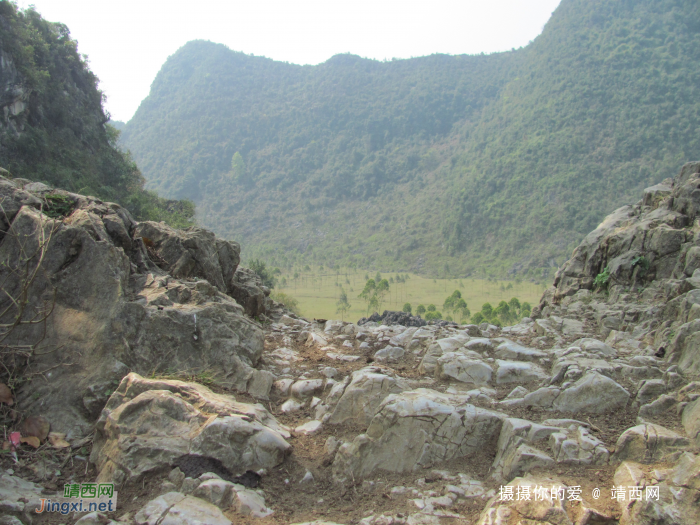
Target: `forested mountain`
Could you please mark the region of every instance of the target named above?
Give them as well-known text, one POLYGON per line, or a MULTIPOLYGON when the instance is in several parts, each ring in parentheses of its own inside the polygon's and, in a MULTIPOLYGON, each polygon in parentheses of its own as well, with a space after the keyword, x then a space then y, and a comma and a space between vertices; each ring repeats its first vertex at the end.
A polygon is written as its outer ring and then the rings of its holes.
POLYGON ((24 178, 122 203, 141 219, 165 220, 173 224, 187 225, 194 212, 191 203, 165 200, 143 189, 144 180, 135 163, 115 145, 120 132, 108 124, 109 117, 102 108, 103 97, 97 86, 98 80, 80 55, 67 27, 63 24, 47 22, 32 8, 20 11, 14 2, 0 0, 0 166, 8 170, 12 176, 24 178))
POLYGON ((153 83, 151 92, 124 130, 123 138, 152 188, 171 198, 188 197, 196 201, 200 223, 244 244, 248 257, 261 256, 280 264, 303 260, 462 275, 517 271, 529 276, 566 259, 579 240, 613 209, 639 194, 640 189, 675 173, 685 161, 700 158, 700 4, 691 0, 563 0, 540 36, 526 48, 484 56, 434 56, 381 62, 341 54, 317 66, 299 66, 234 52, 224 46, 202 41, 190 42, 169 58, 153 83))

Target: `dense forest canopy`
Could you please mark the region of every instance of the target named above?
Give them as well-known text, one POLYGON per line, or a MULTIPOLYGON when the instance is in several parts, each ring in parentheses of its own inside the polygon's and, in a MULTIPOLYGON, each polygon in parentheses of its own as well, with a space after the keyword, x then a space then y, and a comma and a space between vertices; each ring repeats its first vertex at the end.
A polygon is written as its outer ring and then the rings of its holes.
POLYGON ((231 51, 223 45, 202 41, 189 42, 168 59, 122 137, 152 188, 169 197, 195 200, 200 222, 222 235, 242 242, 248 257, 262 257, 278 265, 301 261, 412 270, 440 275, 482 275, 512 272, 537 277, 568 257, 579 240, 613 209, 635 198, 642 188, 675 173, 683 163, 700 157, 700 5, 694 0, 563 0, 540 36, 526 48, 491 55, 427 57, 381 62, 341 54, 317 66, 299 66, 231 51))
POLYGON ((165 200, 143 189, 144 180, 134 161, 116 146, 119 130, 108 124, 110 116, 103 111, 103 95, 98 88, 98 79, 90 70, 85 59, 79 53, 66 25, 46 21, 32 8, 20 11, 14 2, 0 0, 0 165, 14 176, 42 182, 67 190, 89 194, 122 203, 141 219, 164 220, 182 226, 190 224, 194 211, 192 203, 165 200))

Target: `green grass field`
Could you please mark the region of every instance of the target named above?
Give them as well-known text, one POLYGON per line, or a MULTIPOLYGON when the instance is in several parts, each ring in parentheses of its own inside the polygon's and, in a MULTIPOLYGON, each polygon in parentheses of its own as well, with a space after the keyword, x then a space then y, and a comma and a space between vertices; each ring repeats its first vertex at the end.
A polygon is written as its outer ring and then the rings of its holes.
MULTIPOLYGON (((470 279, 435 279, 422 277, 414 274, 401 273, 400 275, 410 277, 402 283, 390 283, 390 290, 380 310, 401 310, 405 302, 411 303, 414 312, 419 303, 427 306, 433 304, 446 316, 442 306, 446 298, 455 290, 459 290, 472 313, 478 312, 486 301, 495 307, 501 300, 509 301, 513 297, 517 297, 521 302, 525 301, 534 306, 538 303, 544 289, 542 285, 528 282, 474 280, 470 279)), ((359 270, 354 273, 350 270, 337 273, 327 270, 298 272, 295 280, 292 273, 283 273, 277 276, 276 291, 280 291, 296 299, 302 315, 308 318, 341 319, 341 314, 336 312, 338 299, 342 288, 346 292, 351 308, 344 316, 345 320, 354 322, 367 314, 367 303, 357 296, 362 292, 367 277, 372 278, 376 276, 359 270)), ((388 280, 395 280, 396 273, 386 273, 381 276, 388 280)))

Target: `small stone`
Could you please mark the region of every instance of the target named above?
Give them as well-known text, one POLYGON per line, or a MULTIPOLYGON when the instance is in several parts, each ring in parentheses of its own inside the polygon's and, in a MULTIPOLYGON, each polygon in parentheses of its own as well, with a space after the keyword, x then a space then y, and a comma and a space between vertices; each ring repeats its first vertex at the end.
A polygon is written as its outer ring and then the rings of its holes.
POLYGON ((240 514, 257 518, 262 518, 273 514, 273 511, 265 506, 265 501, 263 497, 255 491, 244 489, 236 492, 237 499, 234 503, 236 509, 240 514))
POLYGON ((313 482, 314 478, 313 474, 309 471, 307 471, 304 476, 300 481, 299 483, 302 484, 308 484, 313 482))
POLYGON ((299 411, 303 408, 304 404, 294 399, 289 399, 280 406, 280 410, 284 413, 299 411))
POLYGON ((326 367, 320 370, 321 374, 328 378, 333 378, 338 374, 338 370, 332 367, 326 367))
POLYGON ((184 479, 180 488, 180 492, 184 494, 189 494, 195 491, 198 487, 201 482, 197 479, 187 477, 184 479))
POLYGON ((184 473, 176 466, 169 474, 168 478, 175 486, 179 488, 186 477, 184 473))
POLYGON ((330 455, 334 455, 342 443, 342 441, 338 440, 334 436, 330 436, 326 441, 324 447, 325 452, 330 455))
POLYGON ((296 433, 306 435, 311 435, 316 433, 320 431, 322 427, 322 423, 316 420, 312 420, 296 428, 295 431, 296 433))

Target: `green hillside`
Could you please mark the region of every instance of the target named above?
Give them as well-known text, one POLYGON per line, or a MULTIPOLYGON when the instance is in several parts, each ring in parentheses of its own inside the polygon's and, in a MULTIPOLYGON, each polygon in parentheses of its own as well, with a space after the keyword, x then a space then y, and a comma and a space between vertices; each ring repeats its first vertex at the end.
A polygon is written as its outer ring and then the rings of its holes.
POLYGON ((241 54, 207 41, 190 42, 170 57, 153 83, 151 91, 123 132, 123 139, 153 189, 168 197, 194 199, 200 223, 242 243, 245 257, 264 257, 278 266, 301 262, 367 266, 440 275, 479 276, 515 272, 532 278, 566 258, 580 239, 614 208, 634 198, 644 186, 674 174, 683 162, 700 157, 700 5, 690 0, 563 0, 540 36, 526 48, 488 56, 434 56, 381 62, 341 54, 318 66, 299 66, 241 54))
POLYGON ((191 203, 165 200, 143 189, 144 180, 134 161, 116 146, 120 131, 108 124, 110 116, 102 108, 103 96, 97 87, 98 80, 79 53, 67 27, 63 24, 47 22, 32 8, 20 11, 14 2, 0 0, 0 148, 0 165, 14 176, 42 182, 71 191, 85 193, 122 203, 141 219, 165 220, 182 226, 190 223, 194 211, 191 203))

